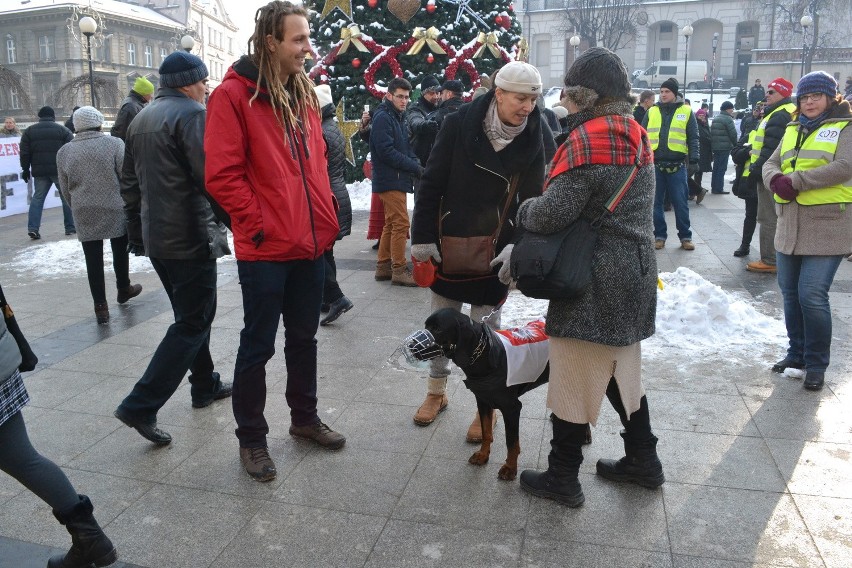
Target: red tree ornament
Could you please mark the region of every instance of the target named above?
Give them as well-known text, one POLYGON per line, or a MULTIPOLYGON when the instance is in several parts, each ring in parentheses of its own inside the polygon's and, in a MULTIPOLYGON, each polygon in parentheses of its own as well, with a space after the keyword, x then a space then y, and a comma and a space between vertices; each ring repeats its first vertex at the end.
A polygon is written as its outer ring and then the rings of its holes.
POLYGON ((357 58, 354 58, 351 63, 354 68, 359 68, 361 64, 361 60, 357 58))
POLYGON ((434 57, 432 53, 428 53, 426 59, 427 63, 430 64, 434 63, 435 58, 434 57))
POLYGON ((373 9, 375 9, 378 5, 378 0, 368 0, 368 6, 373 9))
POLYGON ((432 14, 434 13, 436 9, 436 5, 435 0, 430 0, 427 2, 426 9, 427 13, 432 14))

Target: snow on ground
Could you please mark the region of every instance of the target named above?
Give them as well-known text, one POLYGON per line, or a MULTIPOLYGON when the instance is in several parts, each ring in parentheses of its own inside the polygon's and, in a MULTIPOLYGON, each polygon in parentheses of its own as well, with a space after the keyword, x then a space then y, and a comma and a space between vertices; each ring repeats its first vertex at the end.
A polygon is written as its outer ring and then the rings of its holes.
MULTIPOLYGON (((367 179, 355 182, 350 184, 346 184, 348 190, 353 211, 369 211, 372 195, 372 187, 371 180, 367 179)), ((413 210, 414 206, 414 196, 410 192, 407 196, 407 206, 409 210, 413 210)))

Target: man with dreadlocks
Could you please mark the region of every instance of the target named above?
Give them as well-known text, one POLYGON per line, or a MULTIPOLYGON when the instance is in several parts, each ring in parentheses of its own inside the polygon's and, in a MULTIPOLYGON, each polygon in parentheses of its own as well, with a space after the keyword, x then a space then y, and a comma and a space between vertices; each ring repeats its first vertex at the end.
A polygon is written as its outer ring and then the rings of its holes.
POLYGON ((285 327, 286 399, 291 411, 290 435, 310 439, 327 449, 339 449, 346 439, 321 422, 317 412, 317 332, 323 291, 325 251, 333 245, 339 231, 327 169, 319 105, 311 81, 304 72, 304 57, 310 52, 308 14, 302 6, 276 0, 256 11, 255 29, 248 43, 248 54, 235 62, 209 100, 205 142, 207 187, 212 196, 230 214, 243 299, 244 321, 234 372, 233 405, 242 464, 251 477, 261 482, 275 479, 276 469, 267 449, 268 426, 263 413, 266 400, 265 365, 272 356, 280 317, 285 327))

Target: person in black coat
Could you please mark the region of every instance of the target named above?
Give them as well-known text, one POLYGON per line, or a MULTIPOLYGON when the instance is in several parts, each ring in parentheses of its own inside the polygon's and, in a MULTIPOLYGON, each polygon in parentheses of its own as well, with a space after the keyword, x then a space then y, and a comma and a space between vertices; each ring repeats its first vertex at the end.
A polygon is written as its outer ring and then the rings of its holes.
POLYGON ((67 120, 65 121, 64 126, 69 129, 72 133, 76 133, 76 131, 73 122, 73 118, 74 112, 75 112, 81 107, 77 106, 76 105, 73 109, 71 114, 67 120))
MULTIPOLYGON (((415 203, 412 230, 411 257, 420 262, 435 262, 438 266, 438 278, 432 286, 431 309, 452 308, 460 311, 463 303, 471 304, 471 316, 475 321, 490 314, 488 324, 496 328, 500 321, 499 307, 507 296, 510 278, 508 263, 515 234, 513 220, 519 204, 527 199, 541 194, 544 177, 543 123, 535 103, 541 88, 541 78, 534 66, 514 60, 501 68, 494 81, 494 89, 460 108, 445 119, 429 158, 415 203), (495 253, 490 274, 476 276, 446 273, 441 242, 445 237, 468 237, 492 235, 497 229, 498 221, 509 193, 512 180, 517 180, 516 191, 496 240, 495 253)), ((416 424, 426 427, 447 406, 446 383, 450 371, 447 358, 432 360, 427 397, 413 418, 416 424)), ((478 416, 468 432, 468 441, 483 437, 478 416)))
POLYGON ((427 160, 439 128, 439 124, 434 120, 433 115, 438 108, 440 101, 440 84, 434 75, 425 75, 420 84, 421 94, 418 100, 408 105, 405 115, 405 122, 408 130, 410 143, 422 166, 425 166, 427 160))
POLYGON ((154 91, 154 85, 149 81, 143 77, 138 77, 135 82, 129 94, 124 100, 118 112, 113 126, 110 132, 112 136, 125 140, 128 128, 134 117, 152 100, 154 91))
MULTIPOLYGON (((351 233, 352 217, 351 201, 345 182, 345 140, 336 122, 336 111, 334 106, 330 87, 326 84, 314 87, 321 107, 323 136, 327 147, 326 154, 327 166, 331 188, 338 205, 337 216, 339 227, 338 240, 351 233)), ((322 309, 327 314, 319 323, 324 326, 336 321, 342 314, 350 310, 355 305, 343 293, 336 279, 336 265, 332 247, 324 253, 325 267, 325 274, 322 309)))

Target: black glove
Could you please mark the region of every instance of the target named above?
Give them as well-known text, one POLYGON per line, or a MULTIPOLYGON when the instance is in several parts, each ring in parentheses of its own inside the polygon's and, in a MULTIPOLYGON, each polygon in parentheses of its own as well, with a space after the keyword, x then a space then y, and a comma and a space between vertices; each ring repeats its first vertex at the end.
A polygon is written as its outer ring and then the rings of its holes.
POLYGON ((29 170, 24 170, 22 173, 21 177, 24 182, 27 183, 29 182, 31 175, 29 170))
POLYGON ((132 254, 135 256, 145 256, 145 250, 144 245, 140 242, 128 242, 127 249, 128 254, 132 254))
POLYGON ((264 233, 262 229, 256 233, 251 240, 254 242, 256 250, 261 245, 264 240, 264 233))
POLYGON ((432 134, 436 134, 439 129, 438 123, 432 120, 424 121, 423 129, 425 133, 432 134))
POLYGON ((690 162, 688 166, 688 176, 691 177, 697 173, 699 172, 699 164, 696 162, 690 162))

